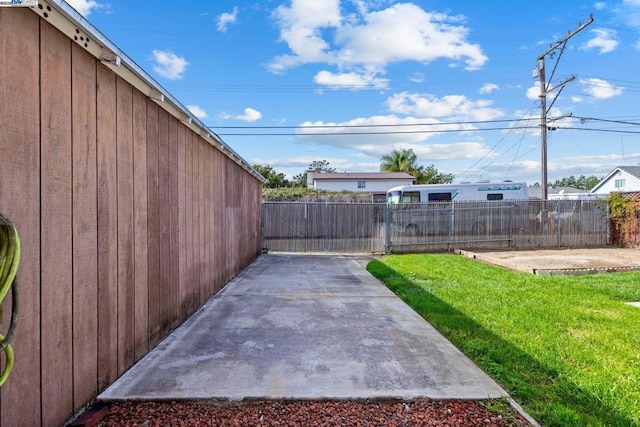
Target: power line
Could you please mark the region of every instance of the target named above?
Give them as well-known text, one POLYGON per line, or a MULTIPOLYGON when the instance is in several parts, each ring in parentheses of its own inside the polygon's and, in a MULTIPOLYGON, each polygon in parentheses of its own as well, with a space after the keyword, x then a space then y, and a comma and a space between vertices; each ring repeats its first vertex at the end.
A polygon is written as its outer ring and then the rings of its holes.
MULTIPOLYGON (((524 129, 538 129, 539 125, 532 125, 530 126, 502 127, 497 127, 470 129, 448 129, 426 130, 404 131, 391 131, 385 132, 381 131, 359 132, 334 132, 330 133, 320 132, 298 133, 291 132, 285 133, 278 132, 270 133, 220 133, 216 132, 217 135, 222 136, 306 136, 347 136, 370 135, 422 134, 439 133, 453 133, 479 131, 494 131, 501 130, 524 129)), ((443 124, 442 126, 447 126, 443 124)))
POLYGON ((476 121, 462 121, 418 123, 377 124, 342 125, 337 124, 285 126, 208 126, 209 129, 304 129, 345 128, 366 128, 389 127, 405 127, 428 126, 457 125, 477 124, 500 123, 519 122, 525 120, 533 121, 538 119, 521 119, 480 120, 476 121))
MULTIPOLYGON (((221 136, 345 136, 368 135, 420 134, 441 133, 472 132, 528 130, 539 129, 539 124, 525 124, 535 122, 536 118, 523 118, 517 119, 508 119, 477 121, 459 121, 428 123, 369 124, 357 125, 310 125, 288 126, 209 126, 210 129, 245 130, 283 130, 287 129, 296 130, 338 130, 334 132, 229 132, 225 133, 215 132, 221 136), (498 126, 446 129, 446 127, 472 125, 498 124, 496 123, 516 123, 511 126, 498 126), (349 132, 342 129, 419 128, 425 129, 405 130, 365 131, 349 132)), ((576 130, 600 132, 607 132, 635 134, 640 132, 631 130, 568 126, 563 126, 559 124, 548 126, 550 130, 576 130)), ((564 120, 577 120, 583 124, 590 121, 597 122, 618 124, 632 126, 640 126, 640 121, 632 121, 579 116, 565 117, 564 120)), ((546 121, 550 123, 557 119, 551 118, 546 121)))

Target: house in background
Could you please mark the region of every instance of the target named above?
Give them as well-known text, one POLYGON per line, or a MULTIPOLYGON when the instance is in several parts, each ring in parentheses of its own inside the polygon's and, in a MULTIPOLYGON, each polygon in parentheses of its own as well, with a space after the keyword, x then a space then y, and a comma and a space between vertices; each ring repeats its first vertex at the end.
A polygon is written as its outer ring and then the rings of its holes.
MULTIPOLYGON (((547 189, 548 199, 561 199, 566 197, 564 196, 583 194, 583 190, 578 189, 571 187, 553 187, 549 186, 547 189)), ((529 186, 528 189, 528 193, 529 199, 540 200, 542 196, 542 188, 529 186)))
POLYGON ((348 191, 372 194, 375 201, 379 200, 384 201, 388 189, 397 186, 414 184, 415 179, 412 175, 402 172, 376 172, 354 173, 323 173, 307 172, 307 186, 312 189, 334 191, 348 191))
POLYGON ((636 192, 640 191, 640 166, 618 166, 601 180, 591 191, 591 193, 605 195, 614 192, 636 192))

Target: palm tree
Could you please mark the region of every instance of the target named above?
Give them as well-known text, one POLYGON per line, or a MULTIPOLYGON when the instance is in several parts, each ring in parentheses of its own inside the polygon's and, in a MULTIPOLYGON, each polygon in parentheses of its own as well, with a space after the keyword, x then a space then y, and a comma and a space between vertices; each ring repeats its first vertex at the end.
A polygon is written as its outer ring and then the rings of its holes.
POLYGON ((449 174, 439 173, 433 164, 426 168, 421 165, 417 165, 417 156, 412 149, 394 149, 389 155, 382 156, 380 168, 381 172, 404 172, 413 176, 418 184, 443 184, 453 182, 454 174, 449 174))
POLYGON ((412 149, 394 149, 390 154, 382 156, 381 160, 380 171, 383 172, 404 172, 413 175, 418 182, 422 172, 422 166, 417 166, 417 156, 412 149))

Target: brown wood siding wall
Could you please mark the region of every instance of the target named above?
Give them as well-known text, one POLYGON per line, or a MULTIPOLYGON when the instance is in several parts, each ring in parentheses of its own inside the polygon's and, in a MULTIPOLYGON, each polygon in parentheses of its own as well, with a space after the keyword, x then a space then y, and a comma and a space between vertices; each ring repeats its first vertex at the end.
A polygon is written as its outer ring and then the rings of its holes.
POLYGON ((0 8, 0 210, 14 221, 22 240, 22 257, 17 281, 20 295, 20 313, 13 345, 17 359, 13 372, 0 391, 0 425, 60 425, 120 375, 260 254, 261 183, 254 177, 46 22, 25 8, 0 8))

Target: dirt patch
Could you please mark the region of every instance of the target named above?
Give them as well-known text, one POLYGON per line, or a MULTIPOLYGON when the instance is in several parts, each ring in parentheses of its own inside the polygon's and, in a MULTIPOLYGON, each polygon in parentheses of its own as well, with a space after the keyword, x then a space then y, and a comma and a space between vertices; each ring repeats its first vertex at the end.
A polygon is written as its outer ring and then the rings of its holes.
POLYGON ((592 248, 588 249, 573 249, 509 251, 479 251, 475 252, 465 251, 457 251, 457 253, 485 262, 511 269, 536 274, 591 274, 626 271, 640 271, 640 249, 608 248, 592 248))

